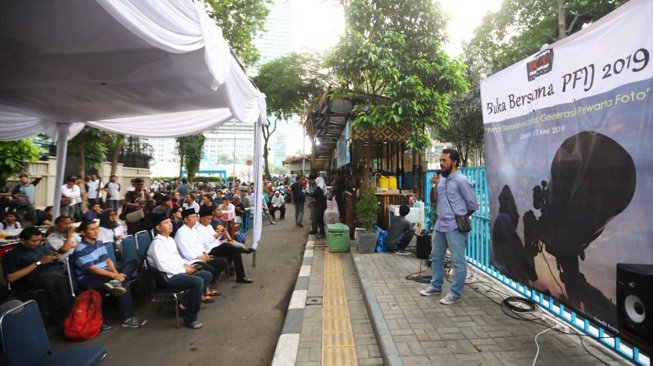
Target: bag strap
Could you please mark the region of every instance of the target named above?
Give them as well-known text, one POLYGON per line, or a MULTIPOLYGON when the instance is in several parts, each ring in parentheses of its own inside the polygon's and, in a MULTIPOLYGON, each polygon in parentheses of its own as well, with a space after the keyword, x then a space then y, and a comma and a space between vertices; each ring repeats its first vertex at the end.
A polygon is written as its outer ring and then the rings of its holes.
MULTIPOLYGON (((445 177, 445 197, 447 200, 451 209, 454 214, 455 215, 456 215, 454 210, 448 197, 448 192, 447 188, 448 178, 445 177)), ((437 187, 436 188, 437 190, 437 187)))

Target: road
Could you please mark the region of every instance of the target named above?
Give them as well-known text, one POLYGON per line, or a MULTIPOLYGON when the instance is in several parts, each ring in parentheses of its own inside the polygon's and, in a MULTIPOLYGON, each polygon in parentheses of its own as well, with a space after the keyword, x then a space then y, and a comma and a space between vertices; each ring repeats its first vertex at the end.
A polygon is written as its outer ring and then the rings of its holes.
MULTIPOLYGON (((244 255, 247 276, 255 280, 254 284, 237 284, 234 278, 226 279, 222 276, 217 284, 224 295, 215 298, 217 303, 203 305, 198 318, 206 326, 201 330, 175 329, 174 307, 172 302, 155 303, 149 315, 147 325, 140 329, 120 329, 118 314, 112 310, 117 306, 109 301, 105 306, 106 320, 113 326, 113 330, 90 341, 79 344, 65 341, 56 329, 49 329, 52 346, 54 350, 89 344, 104 344, 109 354, 102 366, 155 365, 270 365, 301 263, 309 225, 301 229, 294 224, 294 206, 288 205, 286 220, 277 220, 276 226, 264 222, 262 238, 256 260, 256 267, 252 268, 252 255, 244 255)), ((140 315, 145 309, 149 300, 143 300, 138 305, 140 315)), ((247 239, 251 244, 251 233, 247 239)))

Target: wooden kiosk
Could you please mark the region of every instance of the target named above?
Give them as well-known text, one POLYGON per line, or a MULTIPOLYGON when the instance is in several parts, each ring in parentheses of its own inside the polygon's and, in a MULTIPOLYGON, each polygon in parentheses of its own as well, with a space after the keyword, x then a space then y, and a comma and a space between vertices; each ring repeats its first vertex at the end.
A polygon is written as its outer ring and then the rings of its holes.
POLYGON ((352 104, 349 100, 337 99, 331 100, 325 92, 305 118, 305 128, 312 142, 311 166, 314 172, 325 173, 327 184, 332 186, 335 194, 342 193, 338 203, 341 208, 341 215, 351 228, 356 227, 355 204, 361 193, 370 188, 374 190, 379 202, 380 208, 378 223, 385 229, 389 228, 390 205, 410 204, 411 198, 422 199, 423 185, 423 174, 426 164, 421 155, 405 148, 409 133, 406 127, 399 125, 379 127, 351 128, 352 104))

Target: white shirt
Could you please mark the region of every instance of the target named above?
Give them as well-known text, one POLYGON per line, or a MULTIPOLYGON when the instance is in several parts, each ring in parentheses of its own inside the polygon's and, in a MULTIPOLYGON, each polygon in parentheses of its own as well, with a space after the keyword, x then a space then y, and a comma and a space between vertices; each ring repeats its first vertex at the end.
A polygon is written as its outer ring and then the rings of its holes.
POLYGON ((99 196, 97 191, 100 185, 100 181, 98 180, 92 181, 94 180, 89 180, 87 183, 88 187, 88 191, 87 194, 89 199, 95 199, 99 196))
POLYGON ((199 261, 196 258, 204 254, 205 250, 197 231, 185 224, 179 228, 175 235, 174 239, 179 253, 186 263, 190 264, 199 261))
POLYGON ((100 227, 99 236, 98 234, 97 240, 103 243, 114 242, 118 239, 115 238, 119 237, 124 236, 123 230, 122 226, 118 226, 117 228, 111 229, 100 227))
POLYGON ((183 203, 182 207, 185 209, 192 208, 194 209, 196 214, 199 214, 200 208, 199 204, 197 202, 193 201, 190 205, 186 202, 183 203))
MULTIPOLYGON (((63 233, 58 231, 54 231, 48 235, 46 239, 46 245, 48 245, 57 251, 65 244, 67 237, 67 233, 63 233)), ((70 249, 65 253, 61 254, 59 261, 63 263, 64 259, 73 253, 75 248, 74 247, 70 249)), ((81 241, 81 237, 77 233, 73 233, 72 238, 76 245, 75 246, 79 245, 81 241)))
POLYGON ((120 200, 120 192, 119 194, 120 189, 120 185, 119 183, 109 182, 106 186, 108 190, 110 195, 109 200, 120 200))
POLYGON ((222 205, 220 205, 223 215, 223 220, 225 221, 229 221, 234 220, 235 216, 235 206, 231 203, 229 203, 227 208, 226 208, 222 205))
POLYGON ((148 264, 155 268, 166 275, 168 279, 177 274, 181 274, 186 273, 184 265, 186 263, 178 251, 175 241, 172 237, 166 237, 162 235, 157 235, 150 245, 147 254, 147 258, 148 264))
POLYGON ((75 185, 71 188, 70 189, 66 183, 62 188, 62 195, 73 199, 70 205, 73 205, 81 202, 81 192, 79 186, 75 185))
POLYGON ((282 195, 278 195, 278 197, 275 193, 275 195, 273 195, 271 202, 273 207, 279 208, 285 204, 284 198, 282 195))
POLYGON ((217 239, 213 236, 217 233, 210 224, 205 226, 200 223, 199 222, 193 230, 196 230, 199 238, 206 252, 210 252, 214 248, 219 246, 224 243, 220 241, 218 237, 217 239))

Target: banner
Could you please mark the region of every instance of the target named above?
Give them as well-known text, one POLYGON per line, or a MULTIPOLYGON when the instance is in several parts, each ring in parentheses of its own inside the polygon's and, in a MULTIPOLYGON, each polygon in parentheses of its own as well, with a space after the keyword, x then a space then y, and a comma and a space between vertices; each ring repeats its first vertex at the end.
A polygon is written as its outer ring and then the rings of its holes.
POLYGON ((651 60, 653 49, 653 32, 648 31, 653 14, 653 1, 631 0, 612 13, 579 32, 543 49, 536 54, 488 78, 480 84, 487 154, 487 174, 492 224, 491 264, 516 281, 553 297, 615 333, 620 333, 617 317, 616 272, 617 263, 653 264, 653 225, 649 224, 653 216, 653 66, 651 60))

